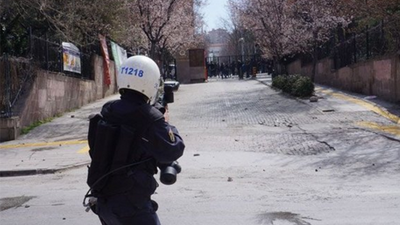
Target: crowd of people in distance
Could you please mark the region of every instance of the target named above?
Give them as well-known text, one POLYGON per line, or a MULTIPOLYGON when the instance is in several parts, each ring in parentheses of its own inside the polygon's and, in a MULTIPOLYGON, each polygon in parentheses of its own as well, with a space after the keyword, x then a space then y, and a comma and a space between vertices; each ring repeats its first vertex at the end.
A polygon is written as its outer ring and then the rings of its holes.
POLYGON ((207 72, 208 77, 212 78, 212 77, 224 79, 231 78, 236 75, 237 75, 239 79, 249 78, 259 72, 266 73, 271 73, 273 67, 271 61, 263 61, 259 60, 257 61, 253 60, 247 60, 241 63, 241 60, 237 60, 230 62, 224 62, 218 63, 213 61, 209 62, 206 62, 207 72))

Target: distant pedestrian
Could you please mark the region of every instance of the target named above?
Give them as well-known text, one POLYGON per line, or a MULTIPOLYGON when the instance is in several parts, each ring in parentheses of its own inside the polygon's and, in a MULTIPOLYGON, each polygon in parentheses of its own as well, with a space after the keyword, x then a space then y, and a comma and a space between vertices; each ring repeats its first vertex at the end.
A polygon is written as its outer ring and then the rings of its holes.
POLYGON ((240 60, 238 60, 236 65, 237 67, 237 68, 239 79, 243 79, 242 63, 240 60))
POLYGON ((247 63, 243 62, 241 68, 241 79, 243 79, 245 74, 247 70, 246 64, 247 63))
POLYGON ((236 74, 235 71, 235 62, 231 62, 231 67, 230 65, 231 72, 230 70, 231 76, 234 76, 236 74))
POLYGON ((221 72, 220 71, 221 79, 224 79, 224 76, 226 79, 225 74, 225 67, 224 63, 221 63, 221 68, 220 66, 221 72))

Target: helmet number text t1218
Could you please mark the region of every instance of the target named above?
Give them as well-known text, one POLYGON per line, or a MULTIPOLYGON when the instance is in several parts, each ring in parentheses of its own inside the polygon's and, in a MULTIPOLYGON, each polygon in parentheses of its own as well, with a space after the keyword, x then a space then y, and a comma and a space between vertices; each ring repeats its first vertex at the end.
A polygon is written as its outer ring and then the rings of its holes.
POLYGON ((137 69, 130 67, 122 67, 121 70, 121 74, 132 75, 140 77, 143 77, 144 75, 144 71, 142 70, 137 69))

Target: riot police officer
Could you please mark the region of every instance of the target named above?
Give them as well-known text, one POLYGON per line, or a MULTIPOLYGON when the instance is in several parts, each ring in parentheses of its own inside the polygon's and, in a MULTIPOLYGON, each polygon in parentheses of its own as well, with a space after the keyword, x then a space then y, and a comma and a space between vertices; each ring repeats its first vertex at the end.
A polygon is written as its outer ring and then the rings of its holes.
POLYGON ((183 154, 185 145, 176 128, 168 122, 168 111, 163 114, 153 106, 157 98, 160 79, 160 71, 156 63, 151 59, 145 56, 134 56, 129 58, 122 64, 117 76, 117 82, 120 94, 120 99, 108 102, 102 107, 101 114, 96 121, 91 121, 88 138, 92 163, 89 169, 88 182, 93 194, 98 199, 94 210, 103 224, 114 225, 136 224, 141 225, 160 225, 156 211, 158 206, 151 198, 158 185, 153 175, 157 172, 157 166, 160 170, 171 165, 177 165, 175 161, 183 154), (115 134, 116 138, 109 138, 115 134), (102 170, 106 172, 97 172, 102 170), (98 162, 96 165, 95 158, 98 162))

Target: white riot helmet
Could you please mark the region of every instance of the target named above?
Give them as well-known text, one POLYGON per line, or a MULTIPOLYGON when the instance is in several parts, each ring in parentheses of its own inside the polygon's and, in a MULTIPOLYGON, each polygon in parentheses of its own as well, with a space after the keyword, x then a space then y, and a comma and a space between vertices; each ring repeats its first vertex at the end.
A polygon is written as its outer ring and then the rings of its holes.
POLYGON ((148 97, 150 104, 154 104, 155 102, 160 80, 160 71, 158 66, 153 60, 148 57, 141 55, 136 55, 129 58, 122 63, 120 68, 118 72, 117 81, 118 89, 128 89, 136 91, 148 97))

